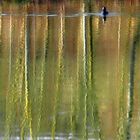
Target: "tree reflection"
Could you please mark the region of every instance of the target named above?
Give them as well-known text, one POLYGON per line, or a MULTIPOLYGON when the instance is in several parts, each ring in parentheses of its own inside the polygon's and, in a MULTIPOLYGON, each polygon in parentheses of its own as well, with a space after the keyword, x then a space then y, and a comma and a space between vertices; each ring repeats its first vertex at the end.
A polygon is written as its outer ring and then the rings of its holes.
MULTIPOLYGON (((82 15, 75 17, 66 17, 65 14, 70 13, 84 13, 97 11, 101 6, 100 2, 90 1, 81 1, 77 3, 76 1, 57 3, 50 2, 48 5, 35 5, 25 4, 22 8, 24 15, 9 15, 0 17, 0 51, 1 55, 0 64, 1 75, 0 84, 1 95, 5 101, 2 100, 1 107, 1 112, 5 115, 4 123, 5 127, 4 134, 5 139, 10 139, 10 136, 17 135, 22 139, 29 137, 32 139, 36 139, 42 136, 52 139, 60 138, 83 139, 119 139, 121 140, 133 138, 134 129, 133 121, 133 117, 137 117, 134 112, 139 106, 135 106, 136 102, 135 98, 137 97, 135 93, 140 89, 136 88, 138 81, 135 72, 139 74, 137 65, 139 60, 137 56, 140 34, 140 25, 136 19, 128 17, 116 17, 110 18, 106 23, 106 16, 102 18, 106 24, 102 24, 101 17, 87 16, 82 15), (46 13, 52 11, 58 13, 56 17, 50 17, 41 13, 46 13), (28 13, 35 13, 40 14, 28 16, 28 13)), ((5 4, 2 8, 2 12, 7 12, 20 13, 20 6, 15 4, 10 6, 5 4)), ((117 9, 120 5, 110 3, 111 8, 117 9)), ((134 120, 136 124, 138 120, 134 120)))
POLYGON ((132 120, 134 112, 134 97, 135 97, 134 93, 135 79, 134 81, 135 77, 135 73, 136 57, 136 50, 140 40, 140 23, 138 23, 136 32, 135 33, 133 40, 131 52, 130 61, 130 78, 129 93, 129 98, 128 103, 129 101, 128 108, 129 106, 128 110, 127 127, 126 129, 127 137, 128 140, 131 139, 131 134, 132 120))

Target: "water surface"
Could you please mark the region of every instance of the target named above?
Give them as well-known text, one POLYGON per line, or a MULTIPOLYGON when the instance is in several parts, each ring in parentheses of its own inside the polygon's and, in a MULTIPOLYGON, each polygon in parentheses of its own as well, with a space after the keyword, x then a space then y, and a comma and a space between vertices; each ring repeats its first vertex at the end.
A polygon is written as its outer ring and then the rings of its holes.
POLYGON ((0 7, 0 98, 0 139, 11 140, 25 139, 26 140, 47 140, 56 139, 65 140, 69 139, 90 140, 140 140, 140 94, 140 75, 139 71, 140 67, 139 59, 140 47, 140 3, 136 2, 132 3, 128 2, 98 2, 68 1, 66 2, 51 2, 40 4, 31 4, 27 3, 21 4, 3 3, 0 7), (100 15, 100 10, 103 5, 106 5, 110 13, 104 20, 100 15))

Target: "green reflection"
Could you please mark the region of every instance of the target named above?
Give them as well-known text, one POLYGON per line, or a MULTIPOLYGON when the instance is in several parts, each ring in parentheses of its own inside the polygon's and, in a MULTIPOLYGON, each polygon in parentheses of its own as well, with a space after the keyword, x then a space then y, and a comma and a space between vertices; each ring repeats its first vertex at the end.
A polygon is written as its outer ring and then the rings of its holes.
POLYGON ((135 139, 139 139, 139 94, 139 84, 140 79, 139 72, 139 39, 140 27, 138 18, 133 16, 120 16, 107 18, 107 22, 103 23, 101 18, 97 16, 84 16, 84 14, 75 15, 75 13, 93 12, 100 11, 102 4, 106 3, 109 9, 121 11, 122 9, 126 12, 136 14, 137 10, 135 3, 129 7, 127 2, 123 4, 118 2, 102 1, 104 2, 82 1, 67 1, 69 2, 53 3, 49 2, 43 5, 24 3, 24 5, 12 4, 5 3, 0 7, 1 13, 20 13, 17 15, 0 15, 0 94, 1 98, 0 115, 1 124, 0 131, 1 137, 7 140, 17 136, 21 139, 41 139, 42 137, 50 139, 64 138, 65 139, 80 139, 84 140, 89 139, 111 139, 115 140, 135 139), (57 16, 47 16, 43 13, 50 13, 57 14, 57 16), (69 14, 77 16, 70 17, 64 16, 69 14), (37 15, 30 15, 37 12, 37 15), (128 7, 124 8, 127 3, 128 7))

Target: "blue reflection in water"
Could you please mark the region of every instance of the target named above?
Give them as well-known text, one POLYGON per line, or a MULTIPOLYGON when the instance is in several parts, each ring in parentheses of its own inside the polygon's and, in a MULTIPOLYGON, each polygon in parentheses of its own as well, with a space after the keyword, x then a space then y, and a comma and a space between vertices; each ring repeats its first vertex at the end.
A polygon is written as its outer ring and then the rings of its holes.
MULTIPOLYGON (((94 13, 86 12, 88 13, 84 12, 80 12, 78 13, 64 14, 61 15, 62 14, 52 13, 36 13, 28 14, 24 14, 18 13, 20 14, 16 13, 0 13, 0 16, 32 16, 30 17, 35 16, 43 16, 54 17, 58 16, 62 15, 60 16, 67 17, 72 17, 87 16, 96 16, 103 17, 105 16, 101 13, 96 12, 94 13)), ((122 14, 115 12, 111 12, 107 15, 106 16, 108 17, 119 16, 122 14)))

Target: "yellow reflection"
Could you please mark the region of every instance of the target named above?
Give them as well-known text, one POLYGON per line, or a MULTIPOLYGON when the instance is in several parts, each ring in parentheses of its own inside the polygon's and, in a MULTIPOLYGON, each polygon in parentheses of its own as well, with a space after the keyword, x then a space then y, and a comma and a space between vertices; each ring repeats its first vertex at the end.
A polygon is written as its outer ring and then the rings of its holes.
POLYGON ((42 106, 42 101, 43 97, 44 85, 44 78, 45 74, 44 76, 45 70, 45 63, 46 49, 47 45, 46 47, 46 42, 48 38, 48 18, 45 18, 44 20, 45 24, 44 28, 46 29, 44 30, 43 31, 43 49, 41 66, 40 81, 40 95, 38 98, 39 105, 38 108, 39 108, 38 111, 38 116, 37 120, 38 118, 37 123, 37 134, 38 134, 40 129, 41 115, 42 111, 41 113, 42 109, 41 110, 42 106))
POLYGON ((65 22, 64 15, 64 8, 63 6, 65 5, 62 5, 61 13, 60 14, 58 18, 58 19, 60 23, 59 26, 60 24, 58 32, 58 60, 57 64, 58 64, 56 71, 57 70, 56 86, 56 93, 54 101, 53 115, 52 130, 52 138, 55 139, 56 132, 56 128, 57 120, 56 116, 58 112, 56 111, 58 111, 59 97, 61 93, 60 92, 60 85, 61 80, 60 80, 62 75, 63 67, 63 51, 64 43, 63 45, 64 41, 63 39, 64 35, 64 28, 65 24, 64 20, 65 22))
POLYGON ((25 34, 23 33, 24 36, 22 37, 23 39, 25 35, 25 39, 24 42, 25 40, 24 55, 24 87, 25 85, 24 92, 24 100, 23 119, 21 123, 21 139, 25 139, 23 138, 28 135, 25 135, 25 130, 26 126, 28 128, 29 126, 29 130, 30 138, 33 139, 32 136, 32 125, 31 121, 32 121, 30 108, 29 107, 29 98, 28 93, 29 95, 28 90, 28 30, 27 32, 28 26, 28 20, 27 22, 28 18, 26 17, 25 16, 24 22, 24 26, 25 34))
MULTIPOLYGON (((11 128, 16 125, 13 125, 13 124, 16 117, 18 118, 18 116, 16 116, 19 110, 15 108, 17 107, 15 106, 19 106, 23 103, 21 101, 22 95, 23 83, 24 75, 23 77, 24 69, 24 33, 24 19, 22 18, 20 18, 21 23, 19 31, 20 31, 19 34, 20 34, 18 40, 19 44, 18 48, 14 48, 16 52, 15 56, 12 56, 12 49, 14 41, 13 37, 15 33, 14 29, 13 28, 15 24, 16 26, 16 18, 11 16, 10 17, 10 27, 9 34, 10 38, 9 51, 9 85, 8 89, 9 89, 6 100, 6 116, 5 139, 9 139, 9 138, 11 135, 11 128)), ((19 122, 17 120, 17 126, 19 122)))

